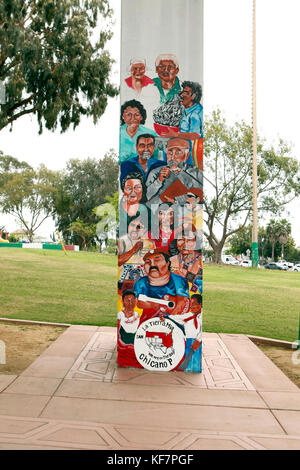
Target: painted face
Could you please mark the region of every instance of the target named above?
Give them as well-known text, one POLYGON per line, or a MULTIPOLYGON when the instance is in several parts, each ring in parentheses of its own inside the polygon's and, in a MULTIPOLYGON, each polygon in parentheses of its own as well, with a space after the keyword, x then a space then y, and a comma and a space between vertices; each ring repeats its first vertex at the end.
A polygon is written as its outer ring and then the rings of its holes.
POLYGON ((137 152, 142 161, 146 161, 153 155, 154 151, 154 140, 151 138, 140 138, 137 145, 137 152))
POLYGON ((172 208, 167 209, 169 210, 165 210, 159 211, 159 224, 165 227, 171 228, 170 227, 173 225, 174 221, 174 212, 172 208))
POLYGON ((179 70, 172 60, 161 60, 159 64, 156 68, 156 71, 159 77, 162 81, 169 82, 174 82, 175 84, 175 80, 179 70))
POLYGON ((166 262, 165 258, 162 254, 158 253, 159 254, 154 254, 147 257, 144 266, 144 268, 149 278, 157 279, 158 278, 164 276, 168 273, 169 269, 168 263, 166 262))
POLYGON ((193 105, 194 103, 193 104, 194 95, 191 88, 187 86, 185 86, 183 90, 180 94, 181 101, 184 107, 188 108, 189 107, 193 105))
POLYGON ((136 63, 131 66, 131 74, 135 79, 140 80, 142 79, 145 73, 145 65, 142 63, 136 63))
POLYGON ((186 145, 184 141, 181 145, 180 141, 177 141, 176 146, 173 144, 167 145, 167 162, 169 163, 173 162, 177 164, 187 161, 189 154, 188 147, 187 149, 186 145))
POLYGON ((138 179, 131 179, 126 181, 124 188, 124 194, 125 198, 129 204, 134 204, 139 202, 142 198, 143 192, 143 188, 140 180, 138 179))
POLYGON ((177 246, 179 251, 183 254, 187 254, 191 253, 195 250, 196 246, 196 238, 193 232, 189 232, 188 234, 184 234, 182 238, 177 240, 177 246))
POLYGON ((192 298, 190 302, 190 310, 191 312, 196 314, 201 313, 202 307, 202 305, 198 303, 197 299, 196 298, 192 298))
POLYGON ((138 108, 135 107, 133 108, 129 106, 124 110, 123 117, 124 121, 127 126, 139 126, 142 120, 142 117, 140 112, 138 108))
POLYGON ((130 294, 124 297, 123 302, 124 307, 126 310, 130 310, 132 311, 136 306, 136 299, 134 295, 130 294))
POLYGON ((129 225, 128 228, 128 233, 129 237, 133 240, 137 240, 141 239, 145 232, 145 228, 143 224, 138 219, 134 219, 129 225))
POLYGON ((197 203, 198 205, 200 202, 200 198, 197 196, 193 194, 187 194, 186 201, 187 206, 192 209, 197 207, 197 203))

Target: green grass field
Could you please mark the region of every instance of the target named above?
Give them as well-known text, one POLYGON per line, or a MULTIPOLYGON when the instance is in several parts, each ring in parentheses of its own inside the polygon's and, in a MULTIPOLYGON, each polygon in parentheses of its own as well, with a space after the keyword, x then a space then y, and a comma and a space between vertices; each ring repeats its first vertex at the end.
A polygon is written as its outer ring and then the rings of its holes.
MULTIPOLYGON (((60 251, 5 248, 0 248, 1 279, 0 284, 0 317, 78 324, 90 324, 116 326, 116 306, 117 260, 115 256, 82 252, 78 253, 70 252, 66 256, 60 251)), ((256 270, 237 267, 204 265, 204 310, 203 323, 204 331, 234 333, 243 333, 292 341, 297 340, 298 335, 300 304, 300 273, 278 271, 256 270)))

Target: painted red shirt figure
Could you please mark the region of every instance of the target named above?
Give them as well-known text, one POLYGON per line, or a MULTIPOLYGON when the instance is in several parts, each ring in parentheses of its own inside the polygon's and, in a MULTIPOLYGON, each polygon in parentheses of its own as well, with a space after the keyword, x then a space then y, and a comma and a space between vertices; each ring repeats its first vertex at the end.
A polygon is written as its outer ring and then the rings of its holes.
POLYGON ((154 83, 153 80, 145 75, 146 68, 146 64, 144 59, 133 59, 130 63, 130 68, 131 76, 125 79, 126 84, 131 88, 135 90, 137 94, 140 94, 143 88, 149 85, 154 83))
MULTIPOLYGON (((174 209, 171 203, 164 203, 159 206, 158 211, 158 229, 156 234, 155 231, 155 227, 151 227, 154 229, 148 232, 148 236, 155 244, 156 248, 169 248, 170 243, 174 241, 174 209)), ((157 220, 153 220, 153 226, 156 221, 157 220)))

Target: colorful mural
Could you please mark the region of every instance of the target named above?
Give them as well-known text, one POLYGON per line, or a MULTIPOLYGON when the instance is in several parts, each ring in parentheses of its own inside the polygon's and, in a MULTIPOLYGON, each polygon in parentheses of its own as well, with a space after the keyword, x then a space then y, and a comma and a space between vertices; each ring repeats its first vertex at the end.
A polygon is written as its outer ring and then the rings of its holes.
POLYGON ((136 18, 149 10, 149 2, 145 0, 134 1, 136 17, 131 18, 132 0, 122 0, 122 11, 121 107, 120 116, 120 186, 118 260, 119 270, 118 293, 118 366, 123 367, 133 367, 159 371, 179 370, 189 372, 202 372, 202 301, 203 281, 202 277, 203 145, 202 73, 199 73, 199 80, 195 82, 195 70, 202 70, 202 29, 200 35, 198 60, 187 60, 184 53, 189 43, 194 43, 193 32, 186 26, 186 31, 180 31, 180 38, 187 36, 187 44, 180 46, 178 52, 169 47, 177 30, 166 28, 167 20, 161 11, 162 4, 173 9, 175 2, 179 8, 176 14, 186 16, 180 19, 187 25, 196 8, 202 19, 203 6, 202 1, 186 0, 154 0, 152 7, 152 22, 143 22, 143 36, 150 38, 154 19, 163 22, 159 39, 152 42, 129 40, 131 28, 135 28, 133 35, 137 34, 135 24, 136 18))

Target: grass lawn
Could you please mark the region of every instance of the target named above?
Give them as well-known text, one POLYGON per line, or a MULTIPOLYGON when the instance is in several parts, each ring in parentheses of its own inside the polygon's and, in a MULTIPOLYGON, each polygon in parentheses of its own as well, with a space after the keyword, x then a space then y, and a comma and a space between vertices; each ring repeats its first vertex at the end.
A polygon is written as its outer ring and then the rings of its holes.
MULTIPOLYGON (((0 286, 0 317, 29 319, 35 320, 79 324, 91 324, 116 326, 116 313, 117 297, 116 293, 117 273, 117 257, 98 253, 70 252, 66 256, 61 251, 4 248, 0 248, 1 281, 0 286)), ((255 270, 237 267, 204 265, 204 312, 203 323, 204 331, 235 333, 243 333, 292 341, 297 340, 300 305, 300 273, 279 271, 255 270)))

